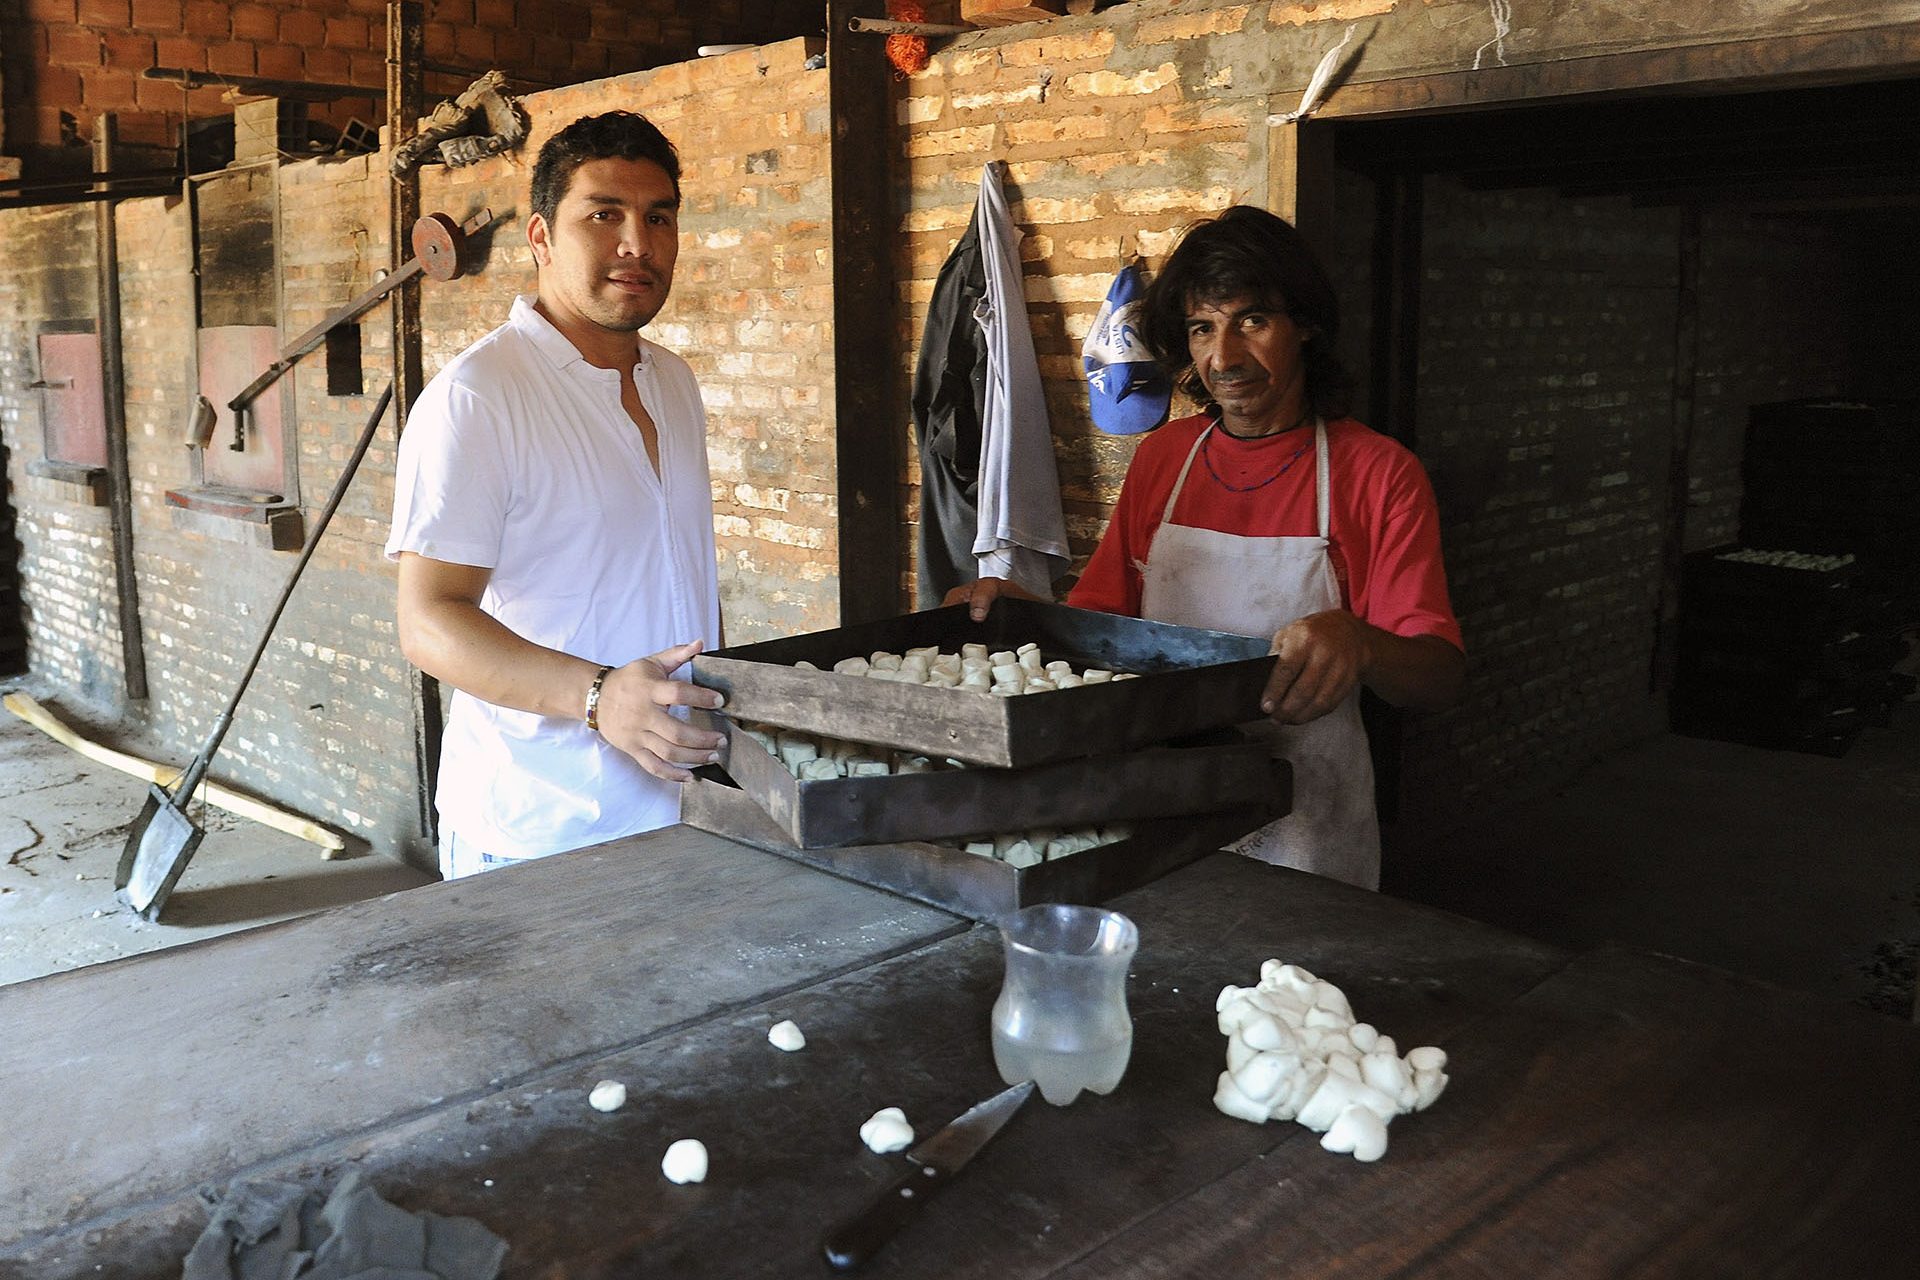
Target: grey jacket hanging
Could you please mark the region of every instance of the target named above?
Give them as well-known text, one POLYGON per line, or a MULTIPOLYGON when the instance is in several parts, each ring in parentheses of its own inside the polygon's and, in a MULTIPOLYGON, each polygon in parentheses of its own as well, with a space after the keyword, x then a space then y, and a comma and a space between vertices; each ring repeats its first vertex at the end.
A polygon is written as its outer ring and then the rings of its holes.
POLYGON ((1035 594, 1050 595, 1052 580, 1068 566, 1068 552, 1048 413, 1028 321, 1015 230, 997 166, 984 166, 973 219, 937 279, 915 378, 913 404, 923 472, 919 583, 920 607, 937 605, 948 589, 986 574, 1011 579, 1035 594))

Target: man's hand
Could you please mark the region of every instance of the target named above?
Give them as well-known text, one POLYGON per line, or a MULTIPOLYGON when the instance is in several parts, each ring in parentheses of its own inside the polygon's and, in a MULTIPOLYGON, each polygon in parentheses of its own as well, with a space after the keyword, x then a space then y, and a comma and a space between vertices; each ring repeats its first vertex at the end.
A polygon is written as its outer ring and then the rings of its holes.
POLYGON ((1331 712, 1362 683, 1391 705, 1421 711, 1445 710, 1461 695, 1467 663, 1460 648, 1436 635, 1401 636, 1369 624, 1342 608, 1302 617, 1275 635, 1272 651, 1279 658, 1262 698, 1261 709, 1279 724, 1303 724, 1331 712))
POLYGON ((611 670, 603 682, 596 716, 602 738, 637 761, 649 774, 666 781, 685 782, 693 777, 688 767, 719 762, 724 735, 695 727, 668 710, 677 706, 717 710, 725 701, 719 692, 672 678, 670 674, 702 650, 703 642, 695 640, 611 670))
POLYGON ((1302 724, 1323 717, 1343 702, 1360 682, 1369 664, 1369 627, 1349 611, 1337 608, 1298 619, 1274 635, 1272 651, 1279 658, 1262 697, 1261 710, 1279 724, 1302 724))
POLYGON ((1034 594, 1013 581, 992 577, 984 577, 974 582, 955 587, 947 593, 942 602, 944 607, 963 603, 970 604, 970 618, 979 623, 986 618, 992 602, 1002 595, 1044 603, 1053 602, 1034 594))

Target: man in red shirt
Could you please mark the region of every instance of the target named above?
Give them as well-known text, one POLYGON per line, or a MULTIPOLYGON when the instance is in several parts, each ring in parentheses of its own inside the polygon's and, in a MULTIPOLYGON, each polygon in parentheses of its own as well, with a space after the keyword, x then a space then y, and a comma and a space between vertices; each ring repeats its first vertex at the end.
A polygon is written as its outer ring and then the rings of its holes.
MULTIPOLYGON (((1264 210, 1242 206, 1189 230, 1147 292, 1143 337, 1156 359, 1207 410, 1154 432, 1135 452, 1111 523, 1068 604, 1246 635, 1271 635, 1278 663, 1262 698, 1277 751, 1294 765, 1294 810, 1235 846, 1254 856, 1372 888, 1379 883, 1379 846, 1370 758, 1357 707, 1362 683, 1394 706, 1438 710, 1458 697, 1466 668, 1460 630, 1447 597, 1434 494, 1412 452, 1345 415, 1349 382, 1334 351, 1339 308, 1327 274, 1292 226, 1264 210)), ((951 593, 947 602, 970 601, 976 619, 1009 584, 986 579, 951 593)))

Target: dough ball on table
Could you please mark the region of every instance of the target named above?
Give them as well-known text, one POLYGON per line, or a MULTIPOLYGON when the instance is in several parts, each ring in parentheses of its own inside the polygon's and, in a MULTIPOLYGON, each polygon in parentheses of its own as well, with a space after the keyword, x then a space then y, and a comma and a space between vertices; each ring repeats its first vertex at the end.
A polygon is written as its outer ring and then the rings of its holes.
POLYGON ((588 1097, 589 1106, 598 1111, 609 1112, 617 1110, 627 1102, 628 1092, 626 1087, 622 1082, 611 1080, 601 1080, 591 1090, 588 1097))
POLYGON ((904 660, 903 655, 882 651, 876 651, 868 657, 872 668, 888 670, 897 670, 901 668, 904 660))
POLYGON ((806 1039, 796 1024, 790 1020, 785 1020, 776 1024, 769 1030, 768 1037, 770 1043, 785 1052, 795 1052, 805 1047, 806 1039))
POLYGON ((963 661, 972 660, 985 660, 989 653, 988 646, 982 643, 964 643, 960 650, 960 656, 963 661))
POLYGON ((662 1172, 671 1181, 680 1185, 703 1182, 708 1172, 708 1153, 702 1142, 688 1138, 675 1141, 668 1148, 662 1160, 662 1172))
POLYGON ((859 1128, 862 1141, 877 1154, 887 1154, 905 1149, 913 1143, 914 1133, 901 1108, 889 1107, 877 1111, 859 1128))
POLYGON ((871 665, 868 659, 856 656, 844 659, 834 664, 833 671, 840 674, 859 676, 866 675, 871 665))

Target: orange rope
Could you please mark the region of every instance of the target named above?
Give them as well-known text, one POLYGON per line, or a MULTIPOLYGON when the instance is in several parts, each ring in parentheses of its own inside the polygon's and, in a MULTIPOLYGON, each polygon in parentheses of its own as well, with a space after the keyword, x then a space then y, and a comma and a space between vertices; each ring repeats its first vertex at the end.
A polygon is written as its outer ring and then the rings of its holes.
MULTIPOLYGON (((930 61, 925 37, 914 35, 895 34, 888 37, 885 45, 887 56, 902 76, 911 75, 925 69, 930 61)), ((924 22, 926 18, 925 7, 917 0, 887 0, 887 12, 890 19, 903 22, 924 22)))

